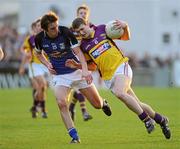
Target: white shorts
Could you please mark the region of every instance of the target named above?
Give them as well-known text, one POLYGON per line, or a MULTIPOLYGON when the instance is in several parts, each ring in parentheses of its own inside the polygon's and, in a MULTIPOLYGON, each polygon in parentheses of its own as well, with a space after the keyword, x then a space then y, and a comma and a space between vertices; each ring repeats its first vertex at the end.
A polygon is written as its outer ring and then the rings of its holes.
POLYGON ((130 65, 126 62, 127 63, 123 63, 120 65, 119 66, 115 72, 111 80, 104 80, 105 84, 108 89, 111 89, 114 83, 114 80, 115 76, 119 75, 120 74, 124 75, 132 79, 133 75, 132 69, 131 69, 130 65))
POLYGON ((36 77, 37 76, 41 76, 49 73, 48 69, 42 64, 34 63, 35 62, 31 63, 30 63, 28 67, 28 73, 30 78, 36 77))
POLYGON ((86 80, 82 79, 82 70, 79 69, 71 73, 62 75, 53 75, 52 81, 52 85, 55 87, 58 86, 65 86, 70 88, 81 89, 86 88, 91 86, 93 84, 87 84, 86 80))

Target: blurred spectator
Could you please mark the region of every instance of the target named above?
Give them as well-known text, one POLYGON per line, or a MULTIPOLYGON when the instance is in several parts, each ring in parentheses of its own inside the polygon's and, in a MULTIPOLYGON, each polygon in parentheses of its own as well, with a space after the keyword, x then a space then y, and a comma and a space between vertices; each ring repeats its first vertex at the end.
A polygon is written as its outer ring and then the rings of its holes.
MULTIPOLYGON (((169 55, 164 61, 164 64, 170 67, 172 66, 173 61, 173 57, 169 55)), ((175 58, 175 57, 174 56, 174 58, 175 58)))
POLYGON ((139 63, 141 67, 147 67, 147 68, 151 67, 151 58, 148 52, 145 52, 144 56, 139 62, 139 63))
POLYGON ((163 61, 160 57, 156 56, 154 59, 156 63, 157 66, 159 67, 163 67, 164 66, 164 62, 163 61))
POLYGON ((20 46, 22 41, 20 40, 23 40, 19 37, 21 37, 18 33, 16 29, 14 29, 10 26, 9 25, 5 25, 0 28, 0 43, 2 47, 3 50, 4 48, 5 56, 4 61, 6 62, 15 61, 19 61, 20 59, 20 46))
POLYGON ((128 62, 132 68, 135 68, 139 66, 138 58, 136 54, 137 53, 130 53, 128 54, 129 60, 129 62, 128 62))

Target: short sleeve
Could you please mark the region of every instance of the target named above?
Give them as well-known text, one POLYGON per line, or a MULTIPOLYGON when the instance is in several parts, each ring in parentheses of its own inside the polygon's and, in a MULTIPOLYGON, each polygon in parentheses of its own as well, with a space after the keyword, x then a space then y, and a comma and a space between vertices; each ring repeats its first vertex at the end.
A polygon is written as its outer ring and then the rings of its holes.
POLYGON ((42 49, 43 49, 41 44, 42 38, 42 32, 40 33, 35 36, 35 50, 37 53, 41 53, 42 49))
POLYGON ((71 44, 71 48, 75 48, 75 47, 79 46, 78 41, 73 33, 69 28, 65 27, 63 27, 64 33, 65 34, 67 35, 68 39, 69 39, 71 44))

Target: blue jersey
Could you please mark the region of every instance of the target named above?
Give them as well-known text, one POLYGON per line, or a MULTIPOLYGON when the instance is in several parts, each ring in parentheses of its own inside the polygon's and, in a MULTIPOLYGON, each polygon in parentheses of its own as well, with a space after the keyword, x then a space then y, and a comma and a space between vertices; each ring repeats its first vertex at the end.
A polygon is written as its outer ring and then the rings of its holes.
POLYGON ((43 31, 38 34, 35 38, 36 52, 40 52, 43 50, 47 55, 53 67, 57 73, 57 75, 63 74, 67 74, 72 72, 76 70, 65 66, 65 63, 67 59, 73 59, 78 62, 78 60, 73 52, 71 47, 74 46, 78 45, 78 42, 76 38, 73 34, 68 28, 63 26, 59 26, 59 32, 57 37, 55 38, 51 38, 43 31))

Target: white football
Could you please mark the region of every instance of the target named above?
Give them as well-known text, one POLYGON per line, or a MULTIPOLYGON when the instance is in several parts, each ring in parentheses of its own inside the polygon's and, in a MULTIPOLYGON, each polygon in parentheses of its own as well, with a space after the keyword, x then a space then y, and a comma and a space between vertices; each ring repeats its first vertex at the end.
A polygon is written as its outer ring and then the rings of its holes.
POLYGON ((105 30, 108 37, 113 39, 117 39, 121 37, 124 33, 124 29, 123 28, 117 29, 116 28, 114 24, 115 20, 111 21, 106 24, 105 30))

